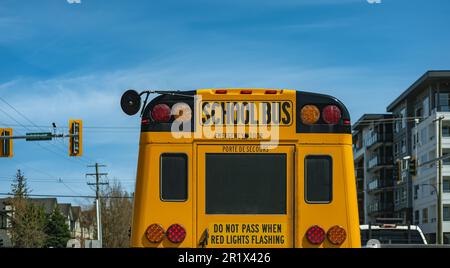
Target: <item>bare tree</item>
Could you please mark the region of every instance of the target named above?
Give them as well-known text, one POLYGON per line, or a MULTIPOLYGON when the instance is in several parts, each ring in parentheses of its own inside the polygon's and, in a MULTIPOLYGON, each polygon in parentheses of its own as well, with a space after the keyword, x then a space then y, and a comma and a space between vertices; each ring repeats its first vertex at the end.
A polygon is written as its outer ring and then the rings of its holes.
POLYGON ((101 207, 102 224, 103 246, 109 248, 124 248, 129 247, 129 230, 131 225, 132 211, 132 200, 130 194, 126 191, 123 188, 119 182, 115 180, 114 182, 109 184, 102 192, 101 207))

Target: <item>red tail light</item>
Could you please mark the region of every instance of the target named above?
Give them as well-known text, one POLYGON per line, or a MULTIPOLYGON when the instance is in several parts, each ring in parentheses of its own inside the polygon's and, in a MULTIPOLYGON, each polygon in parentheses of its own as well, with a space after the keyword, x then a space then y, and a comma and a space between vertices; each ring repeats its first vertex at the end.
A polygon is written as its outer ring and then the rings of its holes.
POLYGON ((267 90, 266 89, 265 94, 277 94, 277 90, 267 90))
POLYGON ((215 93, 218 94, 227 94, 227 90, 216 90, 215 93))
POLYGON ((239 93, 244 94, 252 94, 252 90, 241 90, 241 92, 239 93))
POLYGON ((325 239, 326 235, 324 230, 320 226, 316 225, 308 229, 307 234, 306 232, 306 237, 311 244, 317 245, 322 243, 325 239))
POLYGON ((160 243, 163 239, 165 234, 164 230, 162 226, 158 224, 151 224, 147 229, 145 233, 146 238, 152 243, 160 243))
POLYGON ((153 107, 151 114, 152 119, 156 122, 161 123, 168 122, 170 119, 171 115, 171 111, 170 107, 166 104, 158 104, 153 107))
POLYGON ((328 105, 330 106, 327 106, 323 109, 322 114, 323 119, 327 124, 331 124, 335 125, 340 123, 339 122, 341 118, 341 111, 337 106, 333 105, 328 105))
POLYGON ((166 235, 169 241, 170 241, 173 243, 182 243, 184 240, 186 236, 186 231, 181 225, 177 224, 172 224, 168 229, 166 235))

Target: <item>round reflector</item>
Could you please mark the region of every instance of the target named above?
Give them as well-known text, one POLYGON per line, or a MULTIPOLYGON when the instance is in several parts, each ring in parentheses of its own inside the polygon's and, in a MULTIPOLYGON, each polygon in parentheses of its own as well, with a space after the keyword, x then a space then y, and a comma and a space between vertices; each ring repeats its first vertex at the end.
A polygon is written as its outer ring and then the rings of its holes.
POLYGON ((314 105, 305 105, 301 110, 301 119, 304 125, 305 124, 311 125, 317 123, 320 117, 320 112, 318 108, 314 105))
POLYGON ((324 108, 322 113, 323 117, 323 119, 327 124, 331 124, 335 125, 340 123, 339 122, 341 118, 341 111, 337 106, 333 105, 329 105, 324 108))
POLYGON ((192 116, 192 111, 188 104, 184 103, 180 102, 182 103, 176 103, 176 104, 172 106, 171 112, 175 119, 180 120, 184 122, 191 120, 192 116))
POLYGON ((147 229, 145 235, 149 242, 154 243, 160 243, 163 239, 165 234, 164 230, 162 226, 158 224, 151 224, 147 229))
POLYGON ((186 232, 184 228, 181 225, 177 224, 172 224, 168 229, 166 235, 170 242, 171 241, 173 243, 182 243, 184 240, 186 236, 186 232))
POLYGON ((331 243, 335 245, 339 245, 343 244, 346 239, 347 235, 345 229, 339 226, 332 226, 334 227, 330 228, 327 234, 328 239, 331 243))
POLYGON ((308 229, 306 236, 308 240, 311 244, 317 245, 322 243, 325 239, 325 232, 320 226, 316 225, 308 229))
POLYGON ((152 119, 156 122, 161 123, 168 122, 170 119, 171 115, 171 111, 170 107, 166 104, 158 104, 153 107, 151 114, 152 119))

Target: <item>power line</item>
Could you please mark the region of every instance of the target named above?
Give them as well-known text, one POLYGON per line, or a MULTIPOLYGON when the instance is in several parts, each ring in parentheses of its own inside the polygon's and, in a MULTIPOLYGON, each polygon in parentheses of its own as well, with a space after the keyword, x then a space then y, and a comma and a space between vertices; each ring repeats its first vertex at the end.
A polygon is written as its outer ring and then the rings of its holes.
MULTIPOLYGON (((61 157, 62 156, 63 156, 63 160, 64 159, 71 162, 72 163, 76 163, 81 165, 84 166, 84 164, 82 164, 79 162, 74 162, 67 158, 65 158, 69 156, 63 155, 59 154, 61 153, 52 150, 47 147, 45 147, 39 143, 33 143, 33 144, 38 146, 44 149, 61 157)), ((17 123, 22 126, 25 126, 23 125, 13 117, 7 113, 7 112, 0 108, 0 112, 1 110, 4 114, 17 123)), ((31 130, 25 127, 25 129, 31 131, 31 130)), ((19 132, 19 134, 23 134, 25 133, 19 132)), ((81 161, 82 160, 76 159, 77 160, 81 161)), ((88 163, 87 161, 86 163, 88 163)))
MULTIPOLYGON (((104 129, 108 129, 115 130, 113 129, 122 130, 138 130, 141 128, 139 127, 134 127, 114 126, 83 126, 83 129, 92 129, 94 130, 99 129, 99 130, 104 129)), ((50 128, 50 126, 36 125, 26 125, 8 124, 4 124, 4 126, 13 127, 19 127, 38 128, 50 128)), ((70 127, 63 126, 61 127, 57 127, 63 129, 67 129, 70 127)))
MULTIPOLYGON (((97 198, 95 196, 81 195, 65 195, 45 194, 29 194, 26 196, 33 197, 50 197, 59 198, 57 197, 64 198, 86 198, 93 199, 97 198)), ((133 199, 133 197, 131 196, 127 197, 115 196, 108 196, 104 197, 100 197, 100 199, 133 199)), ((5 196, 14 197, 14 194, 8 193, 0 193, 0 196, 5 196)))
MULTIPOLYGON (((6 101, 6 100, 1 97, 0 96, 0 100, 6 104, 11 108, 18 114, 34 126, 42 130, 44 130, 38 126, 31 120, 22 113, 12 105, 6 101)), ((48 144, 52 145, 57 149, 58 149, 64 153, 65 153, 66 150, 63 148, 56 146, 59 144, 49 143, 48 144)), ((11 116, 8 116, 11 118, 20 125, 23 126, 25 126, 16 120, 11 116)), ((26 129, 32 131, 26 127, 25 127, 26 129)), ((76 159, 77 160, 81 161, 82 160, 76 159)), ((91 158, 90 161, 93 161, 91 158)), ((63 145, 61 144, 60 144, 61 146, 63 145)), ((90 157, 85 157, 88 158, 90 157)))

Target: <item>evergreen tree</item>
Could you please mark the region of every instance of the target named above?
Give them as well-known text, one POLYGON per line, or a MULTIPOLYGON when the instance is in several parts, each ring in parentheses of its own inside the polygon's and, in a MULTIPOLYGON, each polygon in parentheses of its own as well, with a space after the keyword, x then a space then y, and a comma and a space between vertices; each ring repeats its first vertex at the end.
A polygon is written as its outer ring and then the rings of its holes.
POLYGON ((11 185, 11 189, 12 193, 14 196, 14 198, 20 198, 18 199, 26 198, 28 197, 29 191, 27 184, 26 179, 24 175, 21 171, 22 170, 18 169, 13 182, 11 185))
POLYGON ((46 236, 44 232, 45 220, 45 213, 43 208, 32 204, 28 199, 29 189, 27 185, 26 178, 20 170, 18 170, 11 186, 11 191, 14 197, 10 200, 13 208, 13 213, 11 219, 11 228, 9 231, 11 235, 11 240, 14 247, 25 248, 38 248, 43 246, 45 241, 46 236))
POLYGON ((71 237, 69 227, 65 222, 65 218, 57 207, 47 218, 46 226, 45 227, 45 231, 47 238, 45 243, 45 247, 50 248, 65 248, 68 241, 71 237))
POLYGON ((42 207, 37 206, 26 200, 22 200, 21 202, 16 202, 14 206, 14 215, 12 219, 11 237, 14 247, 21 248, 40 248, 44 246, 46 236, 44 232, 45 222, 45 213, 42 207))

